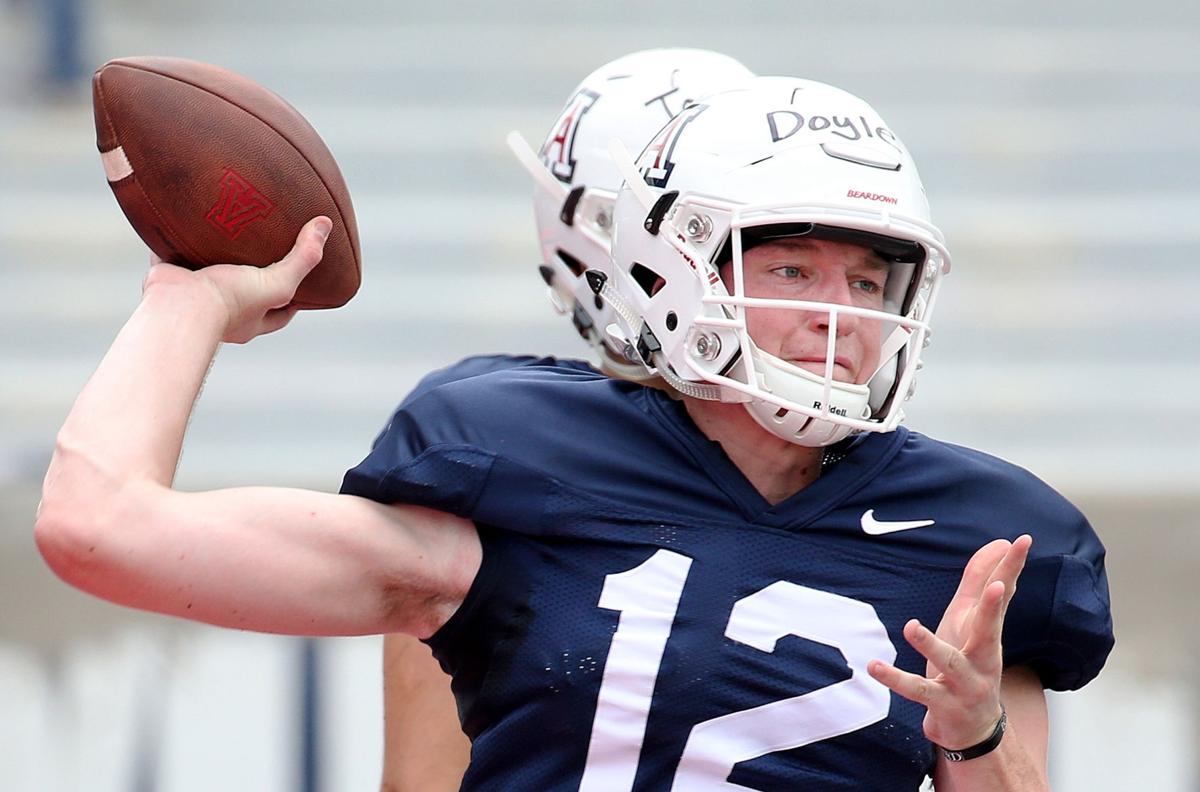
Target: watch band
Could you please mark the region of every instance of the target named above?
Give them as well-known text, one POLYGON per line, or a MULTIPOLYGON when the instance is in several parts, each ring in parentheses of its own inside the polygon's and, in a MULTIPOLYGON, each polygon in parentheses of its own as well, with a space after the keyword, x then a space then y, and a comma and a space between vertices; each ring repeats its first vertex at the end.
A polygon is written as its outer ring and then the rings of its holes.
POLYGON ((1002 705, 1001 715, 991 735, 980 743, 960 750, 949 750, 941 746, 938 747, 943 757, 950 762, 961 762, 977 758, 992 752, 1001 742, 1007 726, 1007 715, 1002 705))

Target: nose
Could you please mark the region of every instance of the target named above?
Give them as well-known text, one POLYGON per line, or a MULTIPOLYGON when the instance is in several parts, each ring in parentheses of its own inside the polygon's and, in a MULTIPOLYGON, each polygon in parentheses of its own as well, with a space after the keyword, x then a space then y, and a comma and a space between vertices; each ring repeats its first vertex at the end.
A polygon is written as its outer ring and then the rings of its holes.
MULTIPOLYGON (((825 273, 806 297, 813 301, 845 306, 852 305, 851 288, 844 275, 840 271, 836 273, 825 273)), ((831 322, 831 313, 823 311, 809 312, 806 324, 812 330, 827 336, 831 322)), ((843 337, 855 332, 862 320, 860 316, 839 312, 837 316, 837 337, 843 337)))

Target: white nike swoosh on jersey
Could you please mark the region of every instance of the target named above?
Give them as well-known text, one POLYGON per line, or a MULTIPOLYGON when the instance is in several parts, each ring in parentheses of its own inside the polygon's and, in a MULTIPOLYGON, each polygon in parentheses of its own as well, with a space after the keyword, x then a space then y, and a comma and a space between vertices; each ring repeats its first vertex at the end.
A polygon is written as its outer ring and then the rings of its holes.
POLYGON ((873 509, 869 509, 861 516, 861 527, 866 534, 876 536, 933 525, 935 521, 931 519, 908 521, 882 521, 875 518, 873 509))

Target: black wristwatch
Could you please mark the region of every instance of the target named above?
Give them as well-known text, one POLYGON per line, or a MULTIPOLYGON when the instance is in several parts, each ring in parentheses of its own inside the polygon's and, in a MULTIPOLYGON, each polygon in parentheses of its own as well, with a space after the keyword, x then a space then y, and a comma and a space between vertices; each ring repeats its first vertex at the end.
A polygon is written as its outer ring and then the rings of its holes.
POLYGON ((999 746, 1007 726, 1007 715, 1002 705, 1001 715, 991 735, 981 742, 973 746, 959 750, 951 750, 938 746, 943 757, 950 762, 961 762, 977 758, 986 755, 999 746))

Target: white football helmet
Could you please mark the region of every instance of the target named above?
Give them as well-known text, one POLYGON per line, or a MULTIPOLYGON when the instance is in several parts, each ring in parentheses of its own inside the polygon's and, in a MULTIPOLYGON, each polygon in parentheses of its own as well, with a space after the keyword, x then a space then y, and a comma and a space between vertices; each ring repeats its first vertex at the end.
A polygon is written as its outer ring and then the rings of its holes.
POLYGON ((832 86, 796 78, 760 77, 686 108, 659 131, 635 163, 613 151, 627 179, 615 204, 612 278, 591 278, 593 288, 614 306, 625 337, 645 361, 685 396, 743 403, 759 424, 779 437, 806 446, 826 446, 858 431, 892 431, 903 418, 902 402, 909 397, 929 333, 929 318, 950 259, 941 233, 930 221, 928 202, 914 163, 901 141, 865 101, 832 86), (882 309, 809 300, 768 298, 745 292, 743 252, 764 241, 800 237, 855 244, 871 250, 883 260, 882 309), (746 310, 791 309, 799 322, 816 315, 822 328, 820 361, 789 361, 760 349, 747 331, 746 310), (840 318, 845 328, 873 321, 879 341, 879 366, 847 382, 836 378, 840 318), (733 289, 727 288, 720 269, 727 262, 733 289))
POLYGON ((632 150, 640 150, 655 132, 697 98, 732 86, 753 75, 744 65, 726 55, 698 49, 653 49, 629 54, 608 63, 588 75, 572 93, 535 157, 518 133, 509 134, 510 147, 535 178, 534 208, 543 262, 539 269, 549 288, 550 301, 559 313, 570 316, 580 335, 596 349, 608 370, 631 379, 647 379, 653 375, 635 358, 626 357, 623 342, 608 335, 607 329, 614 321, 611 310, 588 286, 583 273, 590 268, 608 273, 611 261, 612 209, 622 177, 610 158, 609 145, 614 138, 632 150))

